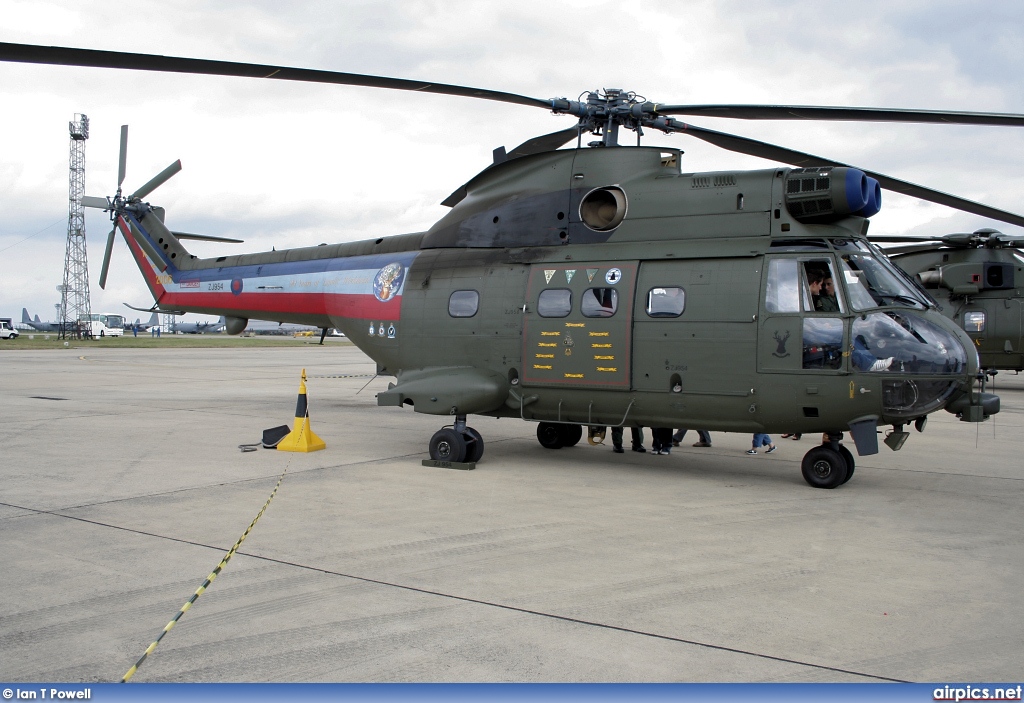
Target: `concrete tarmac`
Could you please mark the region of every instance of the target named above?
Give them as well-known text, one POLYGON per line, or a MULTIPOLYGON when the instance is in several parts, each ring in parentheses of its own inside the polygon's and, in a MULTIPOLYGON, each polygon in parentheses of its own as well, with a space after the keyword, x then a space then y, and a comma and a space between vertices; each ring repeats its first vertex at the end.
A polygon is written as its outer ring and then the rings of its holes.
POLYGON ((798 462, 817 439, 776 440, 778 452, 748 457, 749 435, 713 433, 713 448, 691 448, 695 434, 669 456, 612 452, 610 445, 545 451, 536 441, 534 423, 474 417, 487 448, 475 472, 422 467, 428 440, 444 419, 375 405, 374 393, 388 386, 364 355, 349 345, 297 345, 276 349, 83 349, 0 352, 0 416, 5 435, 0 464, 0 681, 118 681, 196 590, 254 518, 287 468, 280 490, 235 557, 143 665, 132 681, 363 682, 749 682, 1018 681, 1024 676, 1024 605, 1020 596, 1024 562, 1024 377, 1002 374, 996 379, 1003 412, 979 427, 940 412, 899 451, 858 458, 855 478, 837 490, 815 490, 803 483, 798 462), (238 444, 259 442, 263 429, 292 422, 301 368, 307 368, 311 424, 328 449, 311 454, 239 450, 238 444))

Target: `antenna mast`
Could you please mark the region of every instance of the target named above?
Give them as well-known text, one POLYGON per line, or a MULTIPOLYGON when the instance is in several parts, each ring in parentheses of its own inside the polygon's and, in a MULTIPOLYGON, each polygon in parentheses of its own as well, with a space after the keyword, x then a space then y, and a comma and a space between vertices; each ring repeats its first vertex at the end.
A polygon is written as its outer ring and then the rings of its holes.
POLYGON ((69 122, 70 142, 69 171, 69 214, 65 264, 58 321, 60 325, 59 338, 80 338, 91 332, 91 325, 82 326, 79 321, 85 316, 87 320, 91 313, 90 293, 88 275, 84 210, 81 200, 85 190, 85 143, 89 135, 89 120, 85 114, 75 114, 75 121, 69 122))

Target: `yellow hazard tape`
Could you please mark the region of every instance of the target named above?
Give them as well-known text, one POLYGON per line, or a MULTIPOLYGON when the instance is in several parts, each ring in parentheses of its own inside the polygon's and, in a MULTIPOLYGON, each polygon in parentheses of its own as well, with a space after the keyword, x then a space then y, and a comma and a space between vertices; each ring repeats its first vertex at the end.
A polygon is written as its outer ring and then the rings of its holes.
POLYGON ((262 516, 275 496, 288 470, 287 466, 285 470, 281 475, 270 496, 248 527, 202 584, 166 626, 156 640, 152 642, 139 659, 121 679, 121 683, 128 682, 138 670, 146 659, 156 648, 162 639, 174 626, 177 622, 211 584, 224 568, 250 533, 257 522, 262 516))
MULTIPOLYGON (((131 679, 147 658, 156 648, 163 638, 199 598, 221 572, 252 530, 267 509, 277 492, 290 466, 291 459, 279 478, 272 492, 263 506, 247 528, 203 583, 164 628, 160 635, 147 648, 139 659, 126 673, 119 682, 126 683, 131 679)), ((299 437, 301 438, 305 423, 301 424, 299 431, 299 437)))

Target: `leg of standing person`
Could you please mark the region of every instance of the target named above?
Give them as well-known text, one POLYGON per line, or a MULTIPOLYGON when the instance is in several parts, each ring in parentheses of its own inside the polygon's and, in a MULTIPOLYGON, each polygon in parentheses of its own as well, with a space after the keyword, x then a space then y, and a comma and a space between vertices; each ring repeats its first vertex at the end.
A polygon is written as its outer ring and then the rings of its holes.
POLYGON ((672 436, 672 442, 673 446, 679 447, 688 430, 686 429, 678 429, 672 436))
POLYGON ((618 453, 623 453, 623 448, 622 444, 623 440, 623 428, 619 426, 612 428, 612 434, 613 452, 618 453))
POLYGON ((757 450, 761 445, 761 440, 764 435, 761 433, 754 433, 752 437, 752 448, 746 451, 747 454, 757 454, 757 450))
POLYGON ((670 454, 672 445, 672 429, 663 427, 652 430, 655 435, 658 446, 658 453, 664 455, 670 454))
POLYGON ((643 445, 644 441, 644 436, 642 427, 631 427, 632 450, 641 453, 647 452, 643 445))

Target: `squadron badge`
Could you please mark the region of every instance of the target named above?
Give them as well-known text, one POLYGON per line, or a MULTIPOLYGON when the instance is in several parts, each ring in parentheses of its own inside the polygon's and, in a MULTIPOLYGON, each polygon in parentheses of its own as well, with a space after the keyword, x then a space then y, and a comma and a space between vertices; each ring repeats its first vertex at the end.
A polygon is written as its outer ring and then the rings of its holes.
POLYGON ((390 300, 398 293, 404 281, 405 269, 402 264, 395 262, 388 265, 379 270, 373 281, 373 291, 376 298, 382 302, 386 302, 390 300))

